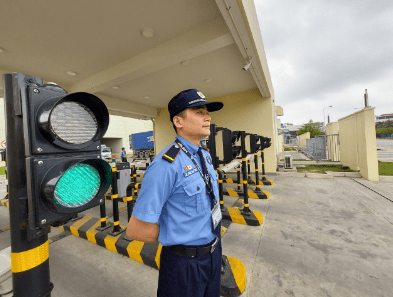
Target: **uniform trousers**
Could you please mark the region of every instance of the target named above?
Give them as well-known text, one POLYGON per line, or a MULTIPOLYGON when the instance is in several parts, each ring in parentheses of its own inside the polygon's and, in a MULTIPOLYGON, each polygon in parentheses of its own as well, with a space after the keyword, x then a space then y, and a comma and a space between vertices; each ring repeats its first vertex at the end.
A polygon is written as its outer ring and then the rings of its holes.
MULTIPOLYGON (((220 291, 221 261, 222 255, 221 240, 217 245, 213 253, 207 253, 199 255, 199 249, 196 257, 181 256, 174 254, 163 246, 160 257, 160 264, 157 297, 220 297, 220 291)), ((178 245, 178 247, 188 248, 197 247, 204 247, 212 244, 214 240, 210 243, 205 245, 196 246, 178 245)))

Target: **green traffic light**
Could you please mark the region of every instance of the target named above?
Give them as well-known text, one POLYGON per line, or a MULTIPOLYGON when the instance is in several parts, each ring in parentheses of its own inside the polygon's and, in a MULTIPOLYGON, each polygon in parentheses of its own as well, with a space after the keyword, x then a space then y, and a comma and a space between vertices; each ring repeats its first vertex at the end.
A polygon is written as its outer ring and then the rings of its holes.
POLYGON ((101 178, 97 169, 90 165, 85 163, 77 163, 76 165, 67 170, 57 183, 54 192, 54 199, 57 204, 69 208, 83 206, 94 198, 98 192, 101 184, 101 178))

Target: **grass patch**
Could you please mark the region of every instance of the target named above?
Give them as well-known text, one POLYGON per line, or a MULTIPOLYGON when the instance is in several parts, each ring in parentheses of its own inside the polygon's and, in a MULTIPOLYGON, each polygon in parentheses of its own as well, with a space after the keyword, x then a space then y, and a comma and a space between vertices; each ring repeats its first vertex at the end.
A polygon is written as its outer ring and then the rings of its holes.
POLYGON ((393 176, 393 162, 383 162, 379 161, 378 163, 379 167, 379 175, 393 176))
POLYGON ((356 172, 356 171, 349 169, 342 169, 342 165, 307 165, 309 166, 301 167, 297 167, 297 172, 301 172, 318 173, 326 174, 326 171, 345 172, 356 172))
POLYGON ((284 148, 284 151, 297 151, 297 149, 293 148, 284 148))

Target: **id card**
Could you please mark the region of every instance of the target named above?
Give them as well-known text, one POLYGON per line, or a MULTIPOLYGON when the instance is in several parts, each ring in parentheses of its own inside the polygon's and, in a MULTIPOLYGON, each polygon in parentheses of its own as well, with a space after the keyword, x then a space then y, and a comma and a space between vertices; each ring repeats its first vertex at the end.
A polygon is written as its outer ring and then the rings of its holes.
POLYGON ((213 226, 214 231, 220 222, 222 218, 221 210, 218 204, 217 205, 216 203, 211 212, 212 214, 213 226))

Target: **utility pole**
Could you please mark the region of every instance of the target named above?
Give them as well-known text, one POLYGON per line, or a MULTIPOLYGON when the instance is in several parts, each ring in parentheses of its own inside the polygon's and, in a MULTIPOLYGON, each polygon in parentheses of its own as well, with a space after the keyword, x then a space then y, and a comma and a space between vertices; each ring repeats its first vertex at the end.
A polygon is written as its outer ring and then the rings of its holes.
POLYGON ((365 89, 364 99, 365 101, 365 107, 369 107, 368 100, 368 96, 367 89, 365 89))

